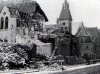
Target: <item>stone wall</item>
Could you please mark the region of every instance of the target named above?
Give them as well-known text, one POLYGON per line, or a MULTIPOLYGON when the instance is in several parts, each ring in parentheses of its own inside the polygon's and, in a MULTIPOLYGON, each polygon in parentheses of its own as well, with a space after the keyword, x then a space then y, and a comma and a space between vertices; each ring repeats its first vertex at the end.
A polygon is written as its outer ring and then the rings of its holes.
POLYGON ((81 50, 81 56, 85 56, 83 55, 86 54, 90 55, 94 53, 94 43, 83 43, 80 50, 81 50))

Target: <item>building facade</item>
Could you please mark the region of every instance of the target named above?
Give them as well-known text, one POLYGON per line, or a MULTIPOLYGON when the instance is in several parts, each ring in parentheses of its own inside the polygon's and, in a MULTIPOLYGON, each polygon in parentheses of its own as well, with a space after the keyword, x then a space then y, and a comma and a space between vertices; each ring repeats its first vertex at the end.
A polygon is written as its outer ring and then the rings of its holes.
POLYGON ((42 31, 43 27, 43 23, 46 21, 48 21, 48 20, 45 14, 42 10, 38 3, 34 1, 30 1, 32 2, 26 2, 18 4, 1 4, 0 9, 0 35, 1 33, 0 38, 0 43, 14 43, 19 42, 16 40, 20 40, 20 39, 25 37, 26 36, 31 37, 28 35, 33 35, 34 37, 33 32, 42 31))
POLYGON ((59 34, 58 33, 56 40, 55 38, 56 42, 55 40, 56 45, 55 43, 56 47, 55 45, 56 49, 56 55, 62 55, 63 57, 72 56, 71 52, 72 53, 71 41, 72 43, 72 17, 70 12, 69 5, 67 1, 68 0, 65 0, 65 3, 64 1, 63 5, 59 18, 57 20, 57 25, 61 25, 59 26, 61 27, 57 26, 59 27, 59 30, 56 31, 59 31, 60 30, 59 34), (58 35, 60 34, 61 32, 61 35, 58 35))
POLYGON ((16 31, 15 33, 16 27, 16 17, 11 17, 11 15, 9 9, 5 6, 4 6, 0 14, 0 31, 1 29, 0 34, 1 34, 0 37, 0 42, 9 42, 7 43, 15 42, 15 35, 16 31), (13 32, 13 33, 12 34, 12 32, 13 32))
POLYGON ((79 32, 79 34, 78 32, 76 36, 78 39, 77 43, 78 42, 79 56, 84 57, 82 56, 88 55, 90 57, 92 57, 90 56, 95 54, 96 47, 95 49, 96 45, 95 47, 95 42, 93 38, 93 37, 90 32, 89 29, 83 26, 79 32))
POLYGON ((59 27, 62 27, 64 31, 66 31, 70 33, 71 33, 71 30, 72 18, 70 11, 68 2, 66 1, 68 0, 65 0, 65 1, 62 8, 59 18, 58 17, 57 22, 58 26, 60 23, 61 26, 59 27))

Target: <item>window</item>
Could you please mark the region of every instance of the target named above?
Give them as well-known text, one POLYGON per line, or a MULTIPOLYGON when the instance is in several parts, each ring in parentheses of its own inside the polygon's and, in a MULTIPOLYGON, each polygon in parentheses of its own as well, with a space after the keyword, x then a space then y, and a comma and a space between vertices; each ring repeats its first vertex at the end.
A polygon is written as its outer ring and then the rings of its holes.
POLYGON ((5 37, 4 42, 8 42, 8 41, 5 37))
POLYGON ((83 39, 81 37, 81 43, 83 43, 83 39))
POLYGON ((6 17, 5 20, 5 29, 8 29, 8 17, 6 17))
POLYGON ((3 29, 4 19, 2 16, 1 21, 1 29, 3 29))
POLYGON ((17 19, 17 27, 20 27, 20 21, 21 20, 17 19))
POLYGON ((16 33, 19 34, 19 30, 17 29, 16 28, 16 33))
POLYGON ((67 45, 63 43, 63 44, 60 45, 63 47, 65 47, 67 45))
POLYGON ((13 25, 11 25, 11 30, 13 30, 13 25))
POLYGON ((65 22, 63 22, 63 26, 65 26, 65 22))
POLYGON ((6 12, 3 12, 3 15, 6 15, 6 12))
POLYGON ((23 35, 25 35, 25 29, 23 29, 23 35))
POLYGON ((68 31, 67 27, 65 27, 65 31, 68 31))
POLYGON ((88 46, 86 46, 86 49, 88 49, 88 46))

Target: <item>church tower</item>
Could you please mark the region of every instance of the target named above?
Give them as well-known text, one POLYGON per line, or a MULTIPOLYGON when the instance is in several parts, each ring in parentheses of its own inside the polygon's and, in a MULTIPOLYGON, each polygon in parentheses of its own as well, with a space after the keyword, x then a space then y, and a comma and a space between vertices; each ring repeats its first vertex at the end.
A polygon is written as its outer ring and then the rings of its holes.
POLYGON ((71 33, 71 27, 72 17, 70 12, 69 5, 67 1, 68 0, 65 0, 63 4, 63 5, 59 18, 57 19, 57 23, 61 25, 61 26, 64 30, 65 31, 71 33))

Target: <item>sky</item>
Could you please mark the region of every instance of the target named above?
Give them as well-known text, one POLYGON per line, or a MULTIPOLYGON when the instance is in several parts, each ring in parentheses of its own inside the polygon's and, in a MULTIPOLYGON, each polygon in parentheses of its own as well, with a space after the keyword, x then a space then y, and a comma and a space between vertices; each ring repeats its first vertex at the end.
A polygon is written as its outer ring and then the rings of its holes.
MULTIPOLYGON (((88 27, 96 27, 100 28, 100 0, 66 0, 68 1, 71 13, 72 14, 73 22, 82 22, 83 20, 84 25, 88 27)), ((38 2, 43 10, 47 16, 47 17, 49 20, 50 21, 46 24, 55 24, 58 17, 59 17, 62 7, 62 6, 64 2, 64 0, 34 0, 38 2)))

